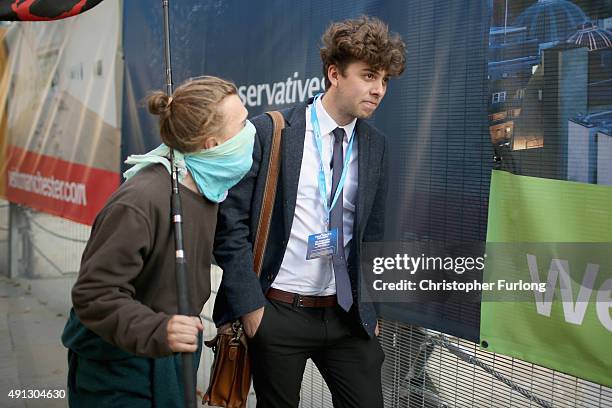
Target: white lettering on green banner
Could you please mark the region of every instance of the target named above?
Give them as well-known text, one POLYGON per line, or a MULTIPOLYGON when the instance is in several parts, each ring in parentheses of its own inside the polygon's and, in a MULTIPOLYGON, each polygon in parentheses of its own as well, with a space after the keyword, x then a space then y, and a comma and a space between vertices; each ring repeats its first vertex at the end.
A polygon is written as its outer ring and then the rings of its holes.
POLYGON ((484 282, 521 281, 546 284, 545 292, 536 290, 522 294, 498 292, 484 292, 481 313, 481 344, 491 351, 512 356, 601 384, 612 387, 612 187, 513 175, 494 170, 491 183, 484 282))

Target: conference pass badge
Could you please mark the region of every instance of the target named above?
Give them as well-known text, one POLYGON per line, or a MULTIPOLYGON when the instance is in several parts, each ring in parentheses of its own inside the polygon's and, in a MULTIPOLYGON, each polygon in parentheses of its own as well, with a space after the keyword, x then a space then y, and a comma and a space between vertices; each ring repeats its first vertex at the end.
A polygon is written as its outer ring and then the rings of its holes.
POLYGON ((313 234, 308 237, 308 243, 306 259, 308 260, 335 255, 338 251, 338 228, 331 229, 332 230, 316 234, 313 234))

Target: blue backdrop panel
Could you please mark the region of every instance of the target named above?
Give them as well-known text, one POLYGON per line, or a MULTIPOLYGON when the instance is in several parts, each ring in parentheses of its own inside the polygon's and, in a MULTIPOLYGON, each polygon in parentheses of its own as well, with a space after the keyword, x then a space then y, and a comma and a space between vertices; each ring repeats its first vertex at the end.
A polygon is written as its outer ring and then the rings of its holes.
MULTIPOLYGON (((393 30, 401 34, 408 47, 407 67, 403 77, 391 81, 386 97, 372 122, 388 136, 391 147, 391 182, 387 215, 387 241, 483 242, 485 235, 489 180, 492 152, 487 125, 487 51, 490 9, 487 0, 329 1, 303 1, 295 2, 263 0, 256 2, 183 0, 171 2, 171 32, 173 77, 176 85, 191 76, 210 74, 232 79, 238 85, 252 115, 287 106, 312 92, 317 92, 322 74, 319 52, 321 34, 331 22, 365 14, 381 17, 393 30), (268 99, 275 83, 277 91, 269 104, 268 99), (283 99, 279 90, 285 90, 283 99)), ((164 86, 162 6, 156 2, 131 0, 125 3, 124 25, 125 80, 123 119, 123 156, 153 148, 160 142, 154 119, 140 102, 147 92, 164 86)), ((454 305, 384 304, 381 308, 382 316, 438 330, 473 340, 478 340, 479 304, 454 305)))

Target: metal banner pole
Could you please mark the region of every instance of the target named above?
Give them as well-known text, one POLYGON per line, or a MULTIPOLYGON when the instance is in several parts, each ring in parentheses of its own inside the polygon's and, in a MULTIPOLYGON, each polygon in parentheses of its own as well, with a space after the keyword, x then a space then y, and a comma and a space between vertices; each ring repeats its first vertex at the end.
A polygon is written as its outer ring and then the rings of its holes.
MULTIPOLYGON (((190 315, 189 300, 189 291, 187 279, 187 266, 184 254, 182 222, 182 211, 177 169, 174 163, 174 152, 171 148, 170 153, 172 188, 172 194, 171 203, 172 221, 174 226, 175 246, 175 267, 177 287, 178 313, 182 315, 190 315)), ((186 408, 196 408, 196 395, 195 376, 193 359, 194 353, 182 353, 182 377, 184 388, 184 400, 186 408)), ((173 91, 171 65, 170 44, 169 13, 169 0, 163 0, 164 36, 164 49, 165 65, 166 87, 167 94, 171 96, 173 91)))

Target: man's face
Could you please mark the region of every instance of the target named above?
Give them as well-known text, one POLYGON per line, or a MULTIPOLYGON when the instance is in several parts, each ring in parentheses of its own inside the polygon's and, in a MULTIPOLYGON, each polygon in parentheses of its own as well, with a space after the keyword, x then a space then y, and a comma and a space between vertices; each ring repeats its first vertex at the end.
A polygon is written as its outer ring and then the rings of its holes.
POLYGON ((343 73, 337 71, 333 81, 337 87, 336 92, 336 105, 341 115, 364 119, 371 117, 385 95, 388 81, 388 77, 385 70, 374 70, 366 63, 361 61, 357 61, 349 64, 343 73))

